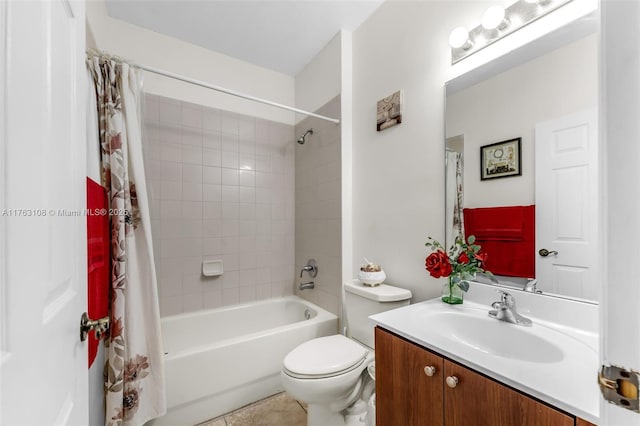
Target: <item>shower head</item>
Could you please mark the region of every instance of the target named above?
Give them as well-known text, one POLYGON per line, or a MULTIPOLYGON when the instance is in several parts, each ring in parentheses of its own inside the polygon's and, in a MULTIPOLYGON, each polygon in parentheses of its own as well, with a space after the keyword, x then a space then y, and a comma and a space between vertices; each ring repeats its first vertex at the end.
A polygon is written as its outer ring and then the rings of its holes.
POLYGON ((311 134, 311 136, 314 132, 312 128, 310 128, 299 138, 297 139, 297 143, 302 144, 304 144, 306 140, 306 136, 309 134, 311 134))

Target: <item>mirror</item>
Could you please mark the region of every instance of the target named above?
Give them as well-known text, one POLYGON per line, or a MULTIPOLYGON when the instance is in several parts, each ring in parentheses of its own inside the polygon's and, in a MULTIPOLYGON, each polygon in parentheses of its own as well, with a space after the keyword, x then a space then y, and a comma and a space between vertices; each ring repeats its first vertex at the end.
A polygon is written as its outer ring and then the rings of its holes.
POLYGON ((543 294, 597 301, 600 265, 598 253, 599 236, 597 107, 598 103, 598 40, 595 16, 589 16, 446 83, 445 136, 445 193, 446 243, 448 247, 462 228, 466 236, 474 234, 489 257, 486 268, 495 274, 501 285, 521 289, 534 287, 543 294))

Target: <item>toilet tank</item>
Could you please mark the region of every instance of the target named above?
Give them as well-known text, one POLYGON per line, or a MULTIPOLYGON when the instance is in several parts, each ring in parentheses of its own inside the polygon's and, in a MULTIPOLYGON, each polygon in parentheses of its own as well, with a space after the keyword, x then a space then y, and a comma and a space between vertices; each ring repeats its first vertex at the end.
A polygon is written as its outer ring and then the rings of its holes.
POLYGON ((372 315, 400 307, 408 305, 412 296, 411 291, 390 285, 382 284, 373 287, 365 285, 359 280, 355 279, 344 283, 345 296, 344 305, 344 311, 346 316, 347 336, 356 340, 371 348, 374 348, 374 325, 368 317, 372 315))

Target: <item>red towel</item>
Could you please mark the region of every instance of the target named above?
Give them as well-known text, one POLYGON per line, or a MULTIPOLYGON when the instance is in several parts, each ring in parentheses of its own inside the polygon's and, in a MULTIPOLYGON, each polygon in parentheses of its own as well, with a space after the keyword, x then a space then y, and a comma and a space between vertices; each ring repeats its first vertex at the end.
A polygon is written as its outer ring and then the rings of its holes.
MULTIPOLYGON (((109 284, 110 278, 110 247, 109 218, 107 214, 101 215, 87 214, 87 242, 88 272, 88 314, 91 319, 98 319, 108 315, 109 284)), ((109 208, 108 207, 106 190, 100 185, 87 177, 87 208, 90 213, 109 208)), ((88 337, 89 347, 88 358, 90 368, 96 356, 99 342, 96 338, 92 330, 88 337)))
POLYGON ((482 251, 488 253, 488 258, 485 264, 485 269, 497 275, 531 278, 535 277, 535 205, 529 206, 514 206, 464 209, 464 219, 465 235, 476 235, 476 243, 482 247, 482 251))

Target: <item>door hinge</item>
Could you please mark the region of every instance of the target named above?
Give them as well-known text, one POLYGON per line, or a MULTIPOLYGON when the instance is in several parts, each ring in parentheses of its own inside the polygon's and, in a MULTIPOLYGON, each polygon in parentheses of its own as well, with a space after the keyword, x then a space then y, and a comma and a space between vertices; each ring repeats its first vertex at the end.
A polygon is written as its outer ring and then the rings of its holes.
POLYGON ((611 403, 636 412, 640 412, 640 401, 638 397, 639 393, 640 373, 632 370, 627 370, 623 368, 615 366, 607 366, 603 365, 598 375, 598 383, 604 399, 611 403))

